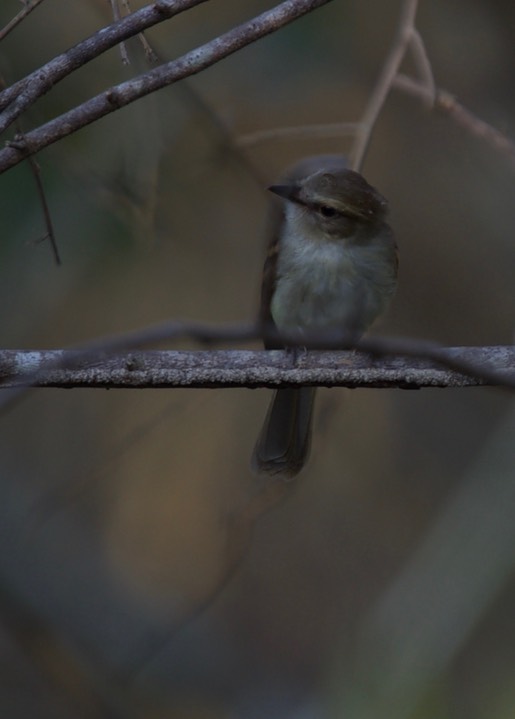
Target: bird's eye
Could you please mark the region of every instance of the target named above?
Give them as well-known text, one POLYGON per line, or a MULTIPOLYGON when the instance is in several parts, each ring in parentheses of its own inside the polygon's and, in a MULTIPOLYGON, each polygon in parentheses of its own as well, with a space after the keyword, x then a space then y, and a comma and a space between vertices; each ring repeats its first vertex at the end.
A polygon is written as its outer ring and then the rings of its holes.
POLYGON ((331 207, 325 205, 321 205, 319 206, 318 206, 317 210, 320 215, 325 218, 330 218, 334 217, 338 214, 337 210, 331 207))

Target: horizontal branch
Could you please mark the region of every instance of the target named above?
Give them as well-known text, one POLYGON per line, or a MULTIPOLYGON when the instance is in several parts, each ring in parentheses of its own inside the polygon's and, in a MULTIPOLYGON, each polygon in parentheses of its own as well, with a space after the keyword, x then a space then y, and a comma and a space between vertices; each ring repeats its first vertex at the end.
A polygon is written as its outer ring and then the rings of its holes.
MULTIPOLYGON (((76 350, 25 351, 20 350, 2 350, 0 354, 0 388, 29 386, 71 388, 229 388, 234 387, 251 388, 311 385, 348 387, 416 389, 426 387, 458 387, 501 384, 465 375, 428 359, 391 356, 377 358, 360 351, 305 351, 295 355, 281 350, 265 351, 232 350, 200 351, 133 351, 114 354, 84 352, 76 350)), ((508 386, 515 381, 515 347, 463 347, 441 349, 448 359, 457 365, 481 367, 495 371, 498 378, 505 375, 508 386)))
MULTIPOLYGON (((0 151, 0 172, 7 170, 31 155, 107 115, 149 94, 199 72, 309 12, 332 0, 286 0, 276 7, 190 51, 181 57, 160 66, 137 77, 112 87, 42 126, 17 138, 0 151)), ((5 110, 4 120, 11 122, 21 106, 26 107, 22 92, 14 102, 14 106, 5 110)), ((163 1, 154 3, 155 8, 172 7, 171 3, 163 1)), ((33 98, 29 83, 25 92, 33 98)))

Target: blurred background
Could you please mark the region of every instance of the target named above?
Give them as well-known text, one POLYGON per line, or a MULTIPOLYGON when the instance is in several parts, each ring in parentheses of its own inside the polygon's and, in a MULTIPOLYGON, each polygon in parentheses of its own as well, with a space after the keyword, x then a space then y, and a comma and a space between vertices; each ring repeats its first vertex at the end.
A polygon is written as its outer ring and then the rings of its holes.
MULTIPOLYGON (((511 395, 500 390, 320 390, 311 463, 288 490, 262 486, 249 472, 249 457, 269 399, 268 391, 88 390, 31 392, 0 416, 0 716, 10 717, 168 717, 186 719, 333 719, 511 719, 515 714, 515 411, 511 395)), ((246 321, 256 315, 265 242, 266 188, 289 163, 315 152, 347 152, 350 139, 268 141, 235 150, 234 141, 266 128, 358 120, 391 44, 401 5, 398 0, 351 0, 329 4, 194 77, 137 102, 45 150, 37 157, 63 263, 57 268, 45 235, 42 211, 27 163, 0 176, 0 345, 4 348, 56 348, 173 318, 215 322, 246 321)), ((400 250, 400 285, 393 307, 372 331, 432 340, 451 346, 512 344, 515 324, 515 170, 508 159, 437 112, 394 90, 380 119, 363 172, 388 199, 400 250)), ((417 25, 427 45, 437 83, 484 120, 514 137, 515 5, 509 0, 421 0, 417 25)), ((0 70, 8 85, 111 21, 108 2, 44 2, 0 44, 0 70)), ((147 69, 140 43, 128 42, 129 67, 115 48, 59 84, 21 118, 23 129, 35 127, 108 87, 147 69)), ((163 60, 172 59, 273 5, 254 0, 206 3, 147 32, 148 41, 163 60)), ((0 28, 22 7, 16 0, 0 3, 0 28)))

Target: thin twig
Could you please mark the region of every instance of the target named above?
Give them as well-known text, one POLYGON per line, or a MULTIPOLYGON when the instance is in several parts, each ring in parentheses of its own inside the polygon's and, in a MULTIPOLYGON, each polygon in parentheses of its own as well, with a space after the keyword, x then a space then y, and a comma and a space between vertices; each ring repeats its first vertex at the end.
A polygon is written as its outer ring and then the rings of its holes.
POLYGON ((5 26, 0 31, 0 42, 27 16, 40 4, 44 1, 42 0, 33 0, 30 2, 26 3, 23 9, 5 26))
POLYGON ((138 34, 138 38, 142 46, 148 63, 152 64, 156 64, 159 60, 159 56, 154 50, 148 41, 144 33, 142 32, 138 34))
POLYGON ((410 38, 410 47, 420 81, 426 87, 428 92, 427 97, 427 104, 429 108, 433 108, 436 98, 436 88, 432 68, 425 46, 423 39, 417 28, 413 27, 410 38))
POLYGON ((375 125, 385 101, 392 87, 395 78, 405 54, 413 32, 418 0, 404 0, 404 4, 400 15, 397 35, 390 52, 385 62, 375 87, 371 94, 356 136, 355 144, 351 154, 352 160, 351 165, 354 170, 360 171, 362 167, 375 125))
MULTIPOLYGON (((515 168, 515 142, 498 130, 471 112, 456 100, 454 96, 446 90, 441 88, 436 90, 435 108, 446 113, 461 127, 474 136, 485 141, 491 147, 506 157, 515 168)), ((398 74, 394 81, 394 86, 398 89, 425 102, 430 101, 430 93, 426 86, 403 74, 398 74)))
POLYGON ((0 133, 10 126, 18 116, 65 77, 121 42, 135 36, 143 30, 170 19, 175 16, 207 1, 208 0, 159 0, 151 5, 147 6, 116 22, 98 31, 0 93, 0 110, 5 110, 0 116, 0 133))
POLYGON ((40 166, 34 158, 29 156, 28 161, 35 181, 38 194, 43 212, 44 219, 46 227, 46 233, 44 239, 48 239, 50 243, 56 264, 61 266, 61 258, 57 244, 52 220, 43 184, 41 178, 40 166))
MULTIPOLYGON (((142 46, 146 56, 147 60, 150 64, 155 64, 159 59, 157 54, 150 45, 145 36, 143 32, 141 32, 137 36, 142 46)), ((129 0, 121 0, 124 9, 126 14, 128 15, 132 13, 132 11, 129 0)))
MULTIPOLYGON (((61 259, 57 244, 49 207, 46 198, 44 187, 41 178, 40 167, 34 157, 29 157, 28 162, 33 176, 43 212, 44 220, 46 228, 46 232, 42 240, 48 239, 50 243, 56 264, 61 266, 61 259)), ((5 80, 0 73, 0 88, 5 88, 5 80)), ((17 120, 16 125, 18 134, 22 135, 21 124, 17 120)))
POLYGON ((247 148, 266 142, 285 141, 300 139, 338 138, 347 135, 354 135, 358 129, 359 123, 347 122, 336 123, 320 124, 308 126, 298 126, 274 128, 258 131, 240 136, 236 138, 235 143, 238 147, 247 148))
MULTIPOLYGON (((17 164, 26 156, 32 154, 116 110, 159 89, 199 72, 311 11, 326 4, 332 0, 286 0, 285 2, 174 60, 139 76, 109 89, 79 106, 27 134, 22 138, 0 151, 0 173, 17 164)), ((32 101, 36 98, 30 86, 27 91, 32 101)), ((43 88, 48 89, 48 79, 44 79, 43 88)), ((189 5, 198 4, 199 0, 189 0, 189 5)), ((11 109, 7 114, 11 115, 15 111, 11 109)), ((119 25, 132 17, 120 21, 119 25)), ((40 86, 39 95, 43 92, 40 86)))
MULTIPOLYGON (((126 46, 125 41, 121 41, 119 45, 120 54, 123 65, 129 65, 130 61, 127 50, 126 46)), ((109 0, 114 21, 116 22, 120 20, 121 18, 120 10, 118 4, 118 0, 109 0)))

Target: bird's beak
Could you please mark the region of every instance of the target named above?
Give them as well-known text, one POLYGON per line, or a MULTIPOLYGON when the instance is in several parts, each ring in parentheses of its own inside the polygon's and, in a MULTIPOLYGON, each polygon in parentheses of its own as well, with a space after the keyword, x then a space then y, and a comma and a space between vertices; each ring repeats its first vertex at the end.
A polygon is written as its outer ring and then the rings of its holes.
POLYGON ((299 187, 295 184, 287 184, 285 185, 273 185, 267 188, 268 190, 277 195, 285 199, 289 200, 293 202, 299 202, 299 187))

